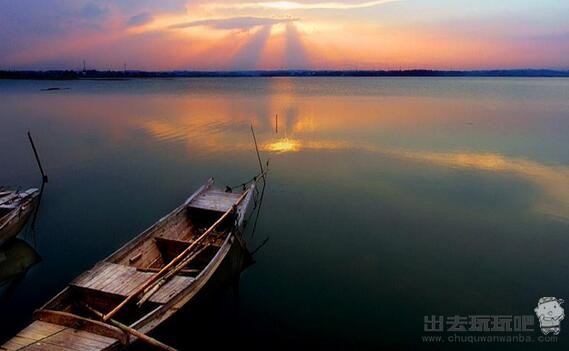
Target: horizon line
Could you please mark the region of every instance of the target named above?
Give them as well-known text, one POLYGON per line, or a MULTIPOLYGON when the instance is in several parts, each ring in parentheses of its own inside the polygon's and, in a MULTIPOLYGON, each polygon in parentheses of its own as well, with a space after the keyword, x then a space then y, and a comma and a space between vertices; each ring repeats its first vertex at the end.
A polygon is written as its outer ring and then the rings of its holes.
POLYGON ((504 67, 502 68, 480 68, 464 69, 442 68, 402 68, 398 69, 374 68, 317 68, 313 69, 309 68, 289 68, 267 69, 167 69, 163 70, 143 69, 103 69, 99 68, 85 69, 78 68, 36 69, 0 69, 0 72, 63 72, 67 71, 76 72, 133 72, 156 73, 194 72, 215 73, 230 73, 241 72, 245 73, 266 72, 404 72, 417 71, 440 72, 482 72, 505 71, 544 71, 569 72, 569 67, 565 68, 548 68, 544 67, 536 68, 527 67, 523 68, 510 68, 504 67))
POLYGON ((410 69, 388 70, 359 69, 341 70, 280 69, 276 70, 225 70, 219 71, 181 70, 159 71, 133 70, 71 70, 67 69, 59 70, 0 70, 0 79, 76 80, 81 79, 118 79, 141 78, 197 78, 266 77, 521 77, 546 77, 569 78, 569 69, 530 68, 522 69, 493 69, 459 70, 410 69))

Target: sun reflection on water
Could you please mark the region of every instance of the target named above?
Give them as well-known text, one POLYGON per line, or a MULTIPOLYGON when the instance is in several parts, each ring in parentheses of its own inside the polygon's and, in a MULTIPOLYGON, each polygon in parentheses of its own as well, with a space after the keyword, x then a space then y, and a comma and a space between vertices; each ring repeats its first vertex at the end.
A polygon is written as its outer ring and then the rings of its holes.
POLYGON ((264 146, 264 150, 272 152, 282 153, 289 152, 296 152, 300 151, 300 143, 298 140, 290 139, 285 137, 276 141, 268 143, 264 146))

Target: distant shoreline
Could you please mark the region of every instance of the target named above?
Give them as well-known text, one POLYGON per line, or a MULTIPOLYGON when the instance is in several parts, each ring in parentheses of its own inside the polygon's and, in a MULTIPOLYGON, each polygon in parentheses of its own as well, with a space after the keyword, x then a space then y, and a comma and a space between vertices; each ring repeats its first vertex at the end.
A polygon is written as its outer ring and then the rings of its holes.
POLYGON ((0 71, 0 79, 61 80, 98 79, 121 80, 135 78, 217 78, 244 77, 569 77, 569 70, 531 69, 476 70, 434 70, 416 69, 414 70, 266 70, 244 71, 114 71, 87 70, 83 71, 61 70, 35 71, 0 71))

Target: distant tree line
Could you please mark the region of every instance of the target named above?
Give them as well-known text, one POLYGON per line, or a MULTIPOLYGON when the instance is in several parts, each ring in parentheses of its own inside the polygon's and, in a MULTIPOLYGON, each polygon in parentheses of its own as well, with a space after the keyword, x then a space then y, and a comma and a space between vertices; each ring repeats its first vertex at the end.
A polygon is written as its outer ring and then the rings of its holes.
POLYGON ((530 69, 498 70, 473 70, 469 71, 433 70, 417 69, 413 70, 268 70, 246 71, 128 71, 100 71, 96 70, 76 71, 68 70, 28 71, 0 71, 0 79, 20 79, 53 80, 98 79, 158 78, 195 77, 301 77, 305 76, 320 77, 569 77, 569 70, 530 69))

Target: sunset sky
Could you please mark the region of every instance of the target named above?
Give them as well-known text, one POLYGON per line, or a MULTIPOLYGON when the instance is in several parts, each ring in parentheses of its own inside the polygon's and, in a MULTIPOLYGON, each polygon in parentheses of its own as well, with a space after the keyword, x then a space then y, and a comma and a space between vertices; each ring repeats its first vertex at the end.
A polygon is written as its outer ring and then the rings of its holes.
POLYGON ((402 69, 417 68, 442 69, 539 68, 569 68, 569 0, 482 0, 474 1, 452 0, 302 0, 290 1, 164 0, 160 1, 142 0, 0 0, 0 69, 80 69, 84 58, 89 69, 122 69, 125 62, 128 69, 155 70, 239 70, 262 69, 402 69))

